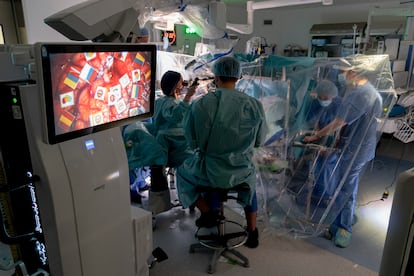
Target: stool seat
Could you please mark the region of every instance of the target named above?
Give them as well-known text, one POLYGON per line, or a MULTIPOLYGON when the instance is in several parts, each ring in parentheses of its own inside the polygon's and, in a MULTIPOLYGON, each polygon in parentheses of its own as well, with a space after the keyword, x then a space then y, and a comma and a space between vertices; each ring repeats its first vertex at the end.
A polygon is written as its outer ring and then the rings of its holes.
POLYGON ((215 187, 199 185, 196 187, 196 191, 200 193, 216 193, 220 196, 220 201, 224 202, 228 199, 234 199, 238 200, 238 198, 233 196, 229 196, 228 194, 230 193, 239 192, 250 192, 250 186, 246 183, 241 183, 241 184, 228 188, 215 187))
POLYGON ((224 212, 224 202, 230 199, 238 199, 237 197, 229 196, 228 193, 235 192, 250 192, 250 187, 247 183, 243 183, 226 189, 217 187, 201 186, 197 186, 196 190, 201 193, 215 193, 219 195, 220 201, 219 222, 216 227, 211 228, 199 227, 195 233, 195 237, 199 242, 190 246, 190 253, 194 253, 196 249, 210 249, 214 251, 213 255, 208 266, 207 272, 211 274, 215 272, 219 256, 223 256, 236 263, 245 267, 249 267, 249 259, 235 249, 236 248, 241 246, 247 241, 248 233, 246 230, 240 223, 226 219, 224 212))
POLYGON ((249 184, 245 183, 242 183, 235 186, 229 188, 213 187, 209 186, 199 185, 196 187, 196 191, 201 192, 231 192, 229 191, 236 192, 246 192, 250 191, 250 187, 249 184))

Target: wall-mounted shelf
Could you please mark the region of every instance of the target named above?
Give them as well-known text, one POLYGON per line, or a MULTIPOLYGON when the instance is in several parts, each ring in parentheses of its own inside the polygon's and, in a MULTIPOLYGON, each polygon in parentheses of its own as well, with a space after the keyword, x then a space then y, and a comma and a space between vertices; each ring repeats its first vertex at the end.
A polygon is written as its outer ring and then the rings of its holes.
POLYGON ((362 35, 366 26, 366 22, 354 22, 350 23, 326 24, 314 24, 310 31, 310 43, 308 53, 309 57, 335 57, 346 56, 351 54, 355 54, 358 49, 357 38, 362 35))

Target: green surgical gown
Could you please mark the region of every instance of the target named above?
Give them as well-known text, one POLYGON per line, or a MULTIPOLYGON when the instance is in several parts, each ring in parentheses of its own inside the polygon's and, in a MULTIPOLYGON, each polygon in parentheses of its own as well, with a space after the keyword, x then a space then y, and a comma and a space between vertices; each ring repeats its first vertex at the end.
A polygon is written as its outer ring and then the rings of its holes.
POLYGON ((188 144, 184 136, 183 123, 183 119, 190 106, 187 102, 180 101, 170 96, 165 96, 156 100, 155 107, 155 111, 153 123, 153 129, 154 135, 161 146, 167 150, 168 154, 168 166, 173 167, 177 167, 182 164, 183 161, 193 153, 189 148, 188 144))
POLYGON ((132 170, 136 168, 141 168, 146 166, 155 165, 165 165, 167 162, 167 152, 165 148, 161 146, 152 134, 147 130, 146 125, 142 122, 136 122, 127 126, 123 131, 123 137, 125 144, 129 167, 132 170))
POLYGON ((264 111, 261 103, 256 99, 234 89, 220 89, 207 94, 193 103, 190 110, 184 119, 184 126, 185 134, 190 146, 195 152, 177 169, 177 185, 179 198, 184 208, 188 207, 195 202, 199 195, 196 190, 197 185, 225 188, 230 188, 242 183, 247 183, 250 187, 250 192, 243 194, 240 202, 244 205, 248 205, 255 189, 256 182, 255 167, 252 160, 254 148, 260 146, 263 142, 267 131, 264 111))

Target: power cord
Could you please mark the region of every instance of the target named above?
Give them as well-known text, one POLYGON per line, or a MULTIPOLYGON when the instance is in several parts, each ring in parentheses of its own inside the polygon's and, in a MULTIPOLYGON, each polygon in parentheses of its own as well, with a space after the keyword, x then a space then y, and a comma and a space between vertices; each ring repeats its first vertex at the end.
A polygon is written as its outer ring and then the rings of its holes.
POLYGON ((381 199, 383 201, 388 198, 389 194, 389 191, 385 190, 387 191, 384 191, 384 192, 381 199))
POLYGON ((404 144, 404 146, 401 152, 400 159, 399 157, 398 162, 394 171, 393 179, 391 183, 391 184, 386 187, 381 199, 383 201, 388 198, 390 193, 389 190, 397 181, 398 174, 398 170, 400 166, 405 150, 407 144, 404 144))
POLYGON ((356 208, 362 207, 366 206, 375 202, 382 201, 383 201, 382 197, 381 199, 372 200, 365 203, 359 204, 358 204, 356 208))
POLYGON ((404 144, 404 146, 402 150, 396 166, 394 171, 393 178, 390 185, 386 186, 384 189, 384 191, 380 199, 372 200, 362 204, 360 204, 356 207, 358 208, 359 207, 366 206, 372 203, 380 201, 384 201, 389 198, 390 193, 389 191, 393 186, 396 183, 398 175, 398 170, 400 166, 405 150, 406 144, 404 144))

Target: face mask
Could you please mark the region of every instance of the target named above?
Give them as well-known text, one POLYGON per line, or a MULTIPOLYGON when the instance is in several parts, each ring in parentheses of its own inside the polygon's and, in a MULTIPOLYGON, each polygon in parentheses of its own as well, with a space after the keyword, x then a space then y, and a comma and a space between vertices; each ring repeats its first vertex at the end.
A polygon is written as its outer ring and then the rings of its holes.
POLYGON ((327 100, 321 101, 323 100, 318 99, 319 104, 323 107, 325 107, 329 106, 332 102, 332 100, 327 100))
POLYGON ((341 84, 346 84, 346 73, 340 73, 342 74, 338 74, 338 82, 341 84))

